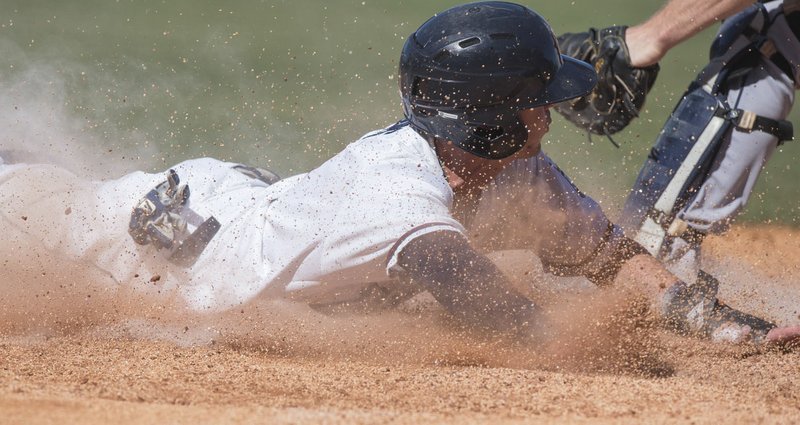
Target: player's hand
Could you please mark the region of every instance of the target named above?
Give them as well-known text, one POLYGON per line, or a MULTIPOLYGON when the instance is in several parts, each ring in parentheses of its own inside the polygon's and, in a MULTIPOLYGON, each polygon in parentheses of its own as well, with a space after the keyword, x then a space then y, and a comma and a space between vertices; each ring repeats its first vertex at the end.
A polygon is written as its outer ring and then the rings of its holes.
POLYGON ((789 346, 794 347, 800 347, 800 326, 787 326, 783 327, 777 327, 770 330, 765 337, 765 344, 769 346, 781 346, 785 347, 789 346))

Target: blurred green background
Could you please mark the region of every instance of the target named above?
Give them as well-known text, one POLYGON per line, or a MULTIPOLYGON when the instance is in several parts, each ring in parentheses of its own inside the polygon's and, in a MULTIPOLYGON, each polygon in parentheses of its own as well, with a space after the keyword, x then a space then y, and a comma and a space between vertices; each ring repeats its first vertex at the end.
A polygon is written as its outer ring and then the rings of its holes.
MULTIPOLYGON (((283 175, 306 171, 328 158, 365 132, 391 124, 401 117, 396 75, 397 59, 405 37, 431 15, 460 2, 423 0, 382 2, 366 0, 300 1, 107 0, 59 1, 4 0, 0 26, 0 79, 2 144, 34 146, 60 156, 62 147, 71 144, 91 154, 96 167, 113 164, 116 174, 138 168, 157 172, 181 160, 204 155, 270 167, 283 175)), ((619 150, 599 136, 591 144, 584 135, 556 115, 544 148, 583 190, 600 201, 611 217, 615 216, 655 136, 684 89, 706 59, 714 27, 671 51, 662 62, 662 71, 641 118, 615 139, 623 145, 619 150)), ((742 221, 778 222, 797 226, 800 195, 800 167, 793 165, 800 156, 800 145, 796 142, 784 145, 768 164, 742 221)), ((660 7, 661 1, 606 0, 538 1, 522 2, 548 18, 556 33, 640 22, 660 7)), ((798 124, 798 110, 790 118, 798 124)))

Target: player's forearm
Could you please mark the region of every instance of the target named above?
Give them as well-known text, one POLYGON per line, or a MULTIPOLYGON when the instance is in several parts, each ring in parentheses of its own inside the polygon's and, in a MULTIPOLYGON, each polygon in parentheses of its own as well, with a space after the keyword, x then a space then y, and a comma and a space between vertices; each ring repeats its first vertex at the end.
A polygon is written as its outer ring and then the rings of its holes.
POLYGON ((534 305, 528 298, 514 291, 502 272, 486 257, 473 250, 463 236, 455 232, 444 231, 430 233, 416 238, 407 245, 399 255, 399 264, 406 272, 409 278, 426 288, 446 310, 466 323, 481 328, 508 333, 517 332, 524 335, 534 323, 534 305))
POLYGON ((753 0, 671 0, 661 9, 646 21, 641 24, 628 28, 626 35, 626 41, 630 50, 631 61, 634 66, 641 67, 650 65, 657 62, 673 47, 713 24, 727 18, 753 4, 753 0))

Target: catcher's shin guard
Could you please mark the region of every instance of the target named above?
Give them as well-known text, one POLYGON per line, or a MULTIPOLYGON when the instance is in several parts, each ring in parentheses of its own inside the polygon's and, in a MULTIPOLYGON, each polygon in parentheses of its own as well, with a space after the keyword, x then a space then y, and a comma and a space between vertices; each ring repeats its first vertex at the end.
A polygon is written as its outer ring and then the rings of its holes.
POLYGON ((628 236, 641 244, 653 255, 659 256, 666 236, 677 236, 689 240, 703 238, 676 216, 681 209, 690 202, 707 178, 723 140, 734 127, 743 132, 762 131, 775 136, 779 143, 793 138, 792 124, 784 120, 775 120, 733 107, 726 102, 727 93, 734 80, 743 85, 748 75, 762 61, 773 61, 777 66, 793 57, 786 51, 776 51, 775 41, 766 35, 771 34, 766 8, 759 3, 727 21, 712 48, 712 63, 702 71, 678 104, 660 133, 627 199, 620 222, 628 236))
POLYGON ((666 236, 683 237, 689 240, 699 240, 703 237, 690 229, 687 223, 677 218, 677 214, 694 196, 707 178, 723 140, 734 127, 741 131, 762 131, 772 134, 780 141, 792 139, 792 127, 790 122, 769 119, 744 110, 731 108, 722 97, 708 92, 706 87, 697 86, 686 93, 665 124, 648 156, 626 201, 620 221, 627 235, 642 245, 654 256, 659 256, 666 236))
POLYGON ((620 222, 629 237, 637 241, 653 255, 658 255, 667 234, 680 235, 684 229, 675 224, 675 215, 689 200, 703 182, 721 142, 732 123, 731 110, 724 101, 699 87, 685 95, 666 123, 637 178, 625 204, 620 222))

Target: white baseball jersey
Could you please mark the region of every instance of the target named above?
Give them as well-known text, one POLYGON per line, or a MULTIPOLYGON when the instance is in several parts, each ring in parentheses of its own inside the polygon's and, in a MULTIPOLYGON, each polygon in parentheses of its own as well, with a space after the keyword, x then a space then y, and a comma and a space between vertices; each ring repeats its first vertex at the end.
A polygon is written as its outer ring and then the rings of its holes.
MULTIPOLYGON (((0 221, 11 230, 12 240, 36 240, 46 251, 70 261, 82 260, 111 275, 117 283, 166 296, 179 294, 190 308, 203 311, 228 309, 262 296, 295 298, 311 302, 335 301, 350 298, 369 283, 389 280, 398 254, 410 240, 425 233, 442 230, 468 233, 450 213, 454 197, 432 145, 409 127, 400 125, 368 134, 311 172, 290 177, 271 185, 238 171, 235 164, 206 158, 186 161, 173 168, 191 191, 186 211, 204 218, 214 216, 222 226, 192 265, 186 268, 169 262, 161 251, 150 245, 137 245, 127 233, 132 208, 149 191, 165 179, 165 174, 133 173, 109 182, 87 182, 54 165, 0 164, 0 221)), ((601 243, 609 224, 595 203, 577 190, 544 154, 514 164, 502 173, 487 192, 472 221, 491 224, 489 217, 500 217, 516 226, 530 226, 530 236, 514 240, 511 247, 536 249, 545 263, 580 263, 599 258, 598 247, 614 245, 601 243), (516 208, 521 199, 510 194, 534 194, 531 204, 516 208), (540 218, 540 223, 517 219, 519 210, 540 218)), ((1 258, 8 263, 14 265, 15 258, 1 258)), ((0 255, 8 256, 8 250, 0 250, 0 255)))

